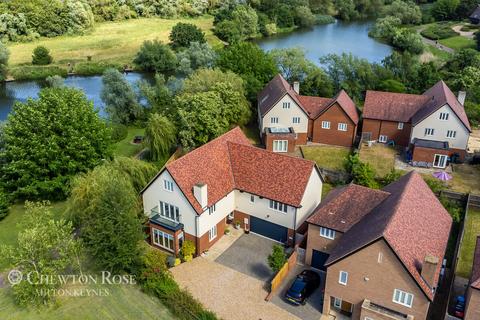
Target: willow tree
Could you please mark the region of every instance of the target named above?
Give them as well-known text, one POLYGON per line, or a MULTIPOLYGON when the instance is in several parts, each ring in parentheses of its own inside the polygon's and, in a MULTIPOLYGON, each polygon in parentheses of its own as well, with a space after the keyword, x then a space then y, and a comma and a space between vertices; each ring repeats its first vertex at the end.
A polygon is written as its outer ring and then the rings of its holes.
POLYGON ((157 161, 165 157, 169 152, 176 141, 177 137, 176 132, 177 131, 175 125, 167 118, 159 114, 152 114, 149 119, 147 125, 145 132, 145 144, 150 151, 151 158, 153 161, 157 161))

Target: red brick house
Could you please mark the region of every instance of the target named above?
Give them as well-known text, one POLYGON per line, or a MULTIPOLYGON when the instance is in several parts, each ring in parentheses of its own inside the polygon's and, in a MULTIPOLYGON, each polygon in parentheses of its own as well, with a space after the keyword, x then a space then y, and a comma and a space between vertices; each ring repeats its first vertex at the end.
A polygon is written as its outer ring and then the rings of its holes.
POLYGON ((478 235, 476 243, 476 248, 474 254, 474 260, 473 262, 472 273, 466 295, 466 301, 465 320, 469 320, 480 319, 480 235, 478 235))
POLYGON ((372 91, 367 91, 363 112, 363 122, 362 135, 364 139, 377 141, 383 143, 393 143, 410 149, 412 161, 428 163, 435 167, 444 168, 451 157, 455 155, 461 160, 465 157, 471 128, 463 106, 465 97, 463 93, 457 98, 442 80, 421 95, 372 91))
POLYGON ((326 316, 333 310, 348 315, 353 319, 426 319, 430 305, 435 296, 452 223, 451 217, 417 172, 411 172, 379 191, 355 185, 348 185, 332 191, 307 220, 308 226, 308 235, 306 253, 306 263, 320 269, 326 270, 326 282, 323 312, 326 316))
POLYGON ((307 141, 349 147, 354 143, 359 119, 358 109, 344 90, 340 91, 334 98, 325 98, 300 95, 300 87, 297 81, 292 87, 280 74, 273 78, 257 96, 258 106, 259 126, 262 137, 267 149, 276 152, 291 152, 296 145, 305 145, 307 141))

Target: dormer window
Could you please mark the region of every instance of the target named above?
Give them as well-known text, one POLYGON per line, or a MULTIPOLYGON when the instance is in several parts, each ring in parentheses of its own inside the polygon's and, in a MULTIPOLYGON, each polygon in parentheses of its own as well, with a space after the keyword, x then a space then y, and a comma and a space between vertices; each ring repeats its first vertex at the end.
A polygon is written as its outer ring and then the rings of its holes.
POLYGON ((331 239, 331 240, 335 239, 335 230, 330 229, 322 227, 320 227, 320 236, 325 237, 323 238, 331 239))
POLYGON ((440 112, 439 118, 440 120, 447 121, 449 117, 449 113, 447 112, 442 112, 441 114, 440 112))

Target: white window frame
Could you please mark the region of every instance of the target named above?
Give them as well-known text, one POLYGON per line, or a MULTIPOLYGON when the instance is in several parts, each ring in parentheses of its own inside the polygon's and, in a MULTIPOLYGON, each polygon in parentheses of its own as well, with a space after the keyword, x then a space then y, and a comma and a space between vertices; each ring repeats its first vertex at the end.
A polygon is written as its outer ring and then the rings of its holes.
POLYGON ((283 109, 290 109, 291 102, 290 104, 290 102, 283 102, 283 106, 282 104, 283 109))
POLYGON ((441 112, 439 115, 439 119, 442 121, 448 121, 449 117, 449 112, 441 112))
POLYGON ((272 210, 286 214, 288 211, 288 205, 285 204, 274 200, 270 200, 269 203, 269 208, 272 210))
POLYGON ((433 167, 438 168, 445 168, 447 164, 448 160, 448 156, 447 155, 439 154, 434 154, 433 167), (437 165, 435 165, 436 161, 435 160, 437 157, 438 155, 439 159, 439 160, 437 165), (441 161, 440 160, 440 159, 444 159, 443 162, 441 161), (438 165, 439 164, 444 164, 442 165, 438 165))
POLYGON ((300 117, 293 117, 292 119, 292 123, 295 124, 300 124, 300 117))
POLYGON ((250 203, 255 203, 255 197, 252 193, 250 196, 250 203))
POLYGON ((160 211, 159 209, 160 216, 164 217, 166 219, 176 222, 180 222, 180 216, 179 209, 178 207, 168 203, 167 202, 159 201, 159 205, 160 211))
POLYGON ((341 309, 342 301, 342 299, 335 297, 334 298, 334 307, 337 308, 341 309), (337 303, 338 301, 338 305, 337 303))
POLYGON ((155 228, 152 228, 152 240, 154 244, 160 247, 169 251, 174 252, 175 242, 175 238, 171 235, 160 230, 155 228), (172 248, 170 248, 170 241, 168 240, 172 240, 172 248))
POLYGON ((210 207, 209 208, 209 213, 210 215, 214 213, 215 213, 216 209, 216 204, 214 204, 210 207))
POLYGON ((328 228, 320 227, 320 236, 321 236, 328 239, 333 240, 335 239, 336 231, 328 228))
POLYGON ((339 278, 338 280, 339 284, 344 285, 346 286, 348 282, 348 272, 344 271, 340 271, 339 274, 339 278), (343 277, 345 277, 344 281, 343 278, 343 277))
POLYGON ((377 261, 378 263, 382 263, 383 261, 383 254, 384 253, 380 252, 379 251, 377 261))
POLYGON ((214 225, 214 226, 210 228, 209 233, 209 240, 210 242, 216 238, 217 236, 217 225, 214 225))
POLYGON ((381 143, 386 143, 388 140, 388 136, 384 135, 380 135, 378 141, 381 143))
POLYGON ((288 140, 273 140, 272 144, 272 148, 273 152, 284 153, 288 152, 288 140))
POLYGON ((399 289, 394 289, 392 300, 393 302, 406 307, 411 308, 412 308, 413 304, 414 295, 412 294, 399 289), (410 302, 408 298, 408 297, 410 297, 410 302), (398 299, 397 297, 398 294, 398 299))
POLYGON ((398 129, 399 130, 403 130, 404 126, 404 123, 402 122, 398 122, 397 130, 398 129))
POLYGON ((169 192, 173 192, 174 188, 174 186, 173 182, 166 179, 164 179, 164 190, 168 191, 169 192))
POLYGON ((279 122, 279 118, 277 117, 271 117, 270 122, 272 124, 278 124, 279 122))
POLYGON ((447 130, 446 137, 446 138, 451 139, 455 139, 456 137, 456 130, 447 130))
POLYGON ((348 127, 346 123, 338 123, 338 131, 347 131, 347 127, 348 127))
POLYGON ((425 136, 433 136, 435 132, 434 128, 425 128, 424 135, 425 136))
POLYGON ((322 121, 322 129, 330 129, 331 124, 330 121, 322 121))

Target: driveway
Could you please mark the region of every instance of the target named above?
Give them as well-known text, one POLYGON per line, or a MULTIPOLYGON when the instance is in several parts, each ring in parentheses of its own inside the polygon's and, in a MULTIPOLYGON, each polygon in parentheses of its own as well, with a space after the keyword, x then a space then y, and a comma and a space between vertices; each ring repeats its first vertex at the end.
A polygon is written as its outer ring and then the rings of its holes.
POLYGON ((272 247, 276 242, 260 236, 251 233, 249 234, 244 234, 241 236, 226 250, 214 261, 218 263, 254 278, 266 282, 272 279, 274 274, 271 270, 267 263, 267 257, 272 251, 272 247))
POLYGON ((321 278, 321 285, 310 297, 305 305, 296 306, 288 302, 284 299, 284 295, 291 285, 298 274, 305 269, 312 269, 302 265, 296 265, 294 269, 290 271, 288 275, 280 287, 272 298, 270 302, 274 304, 304 320, 316 320, 321 319, 323 307, 323 296, 325 284, 325 273, 317 270, 313 270, 320 274, 321 278))
POLYGON ((207 308, 215 313, 221 318, 227 320, 295 320, 301 319, 281 308, 275 304, 264 300, 268 293, 264 288, 265 282, 251 277, 219 263, 207 259, 203 257, 198 257, 189 262, 180 265, 171 269, 171 271, 176 281, 181 287, 186 289, 207 308))

